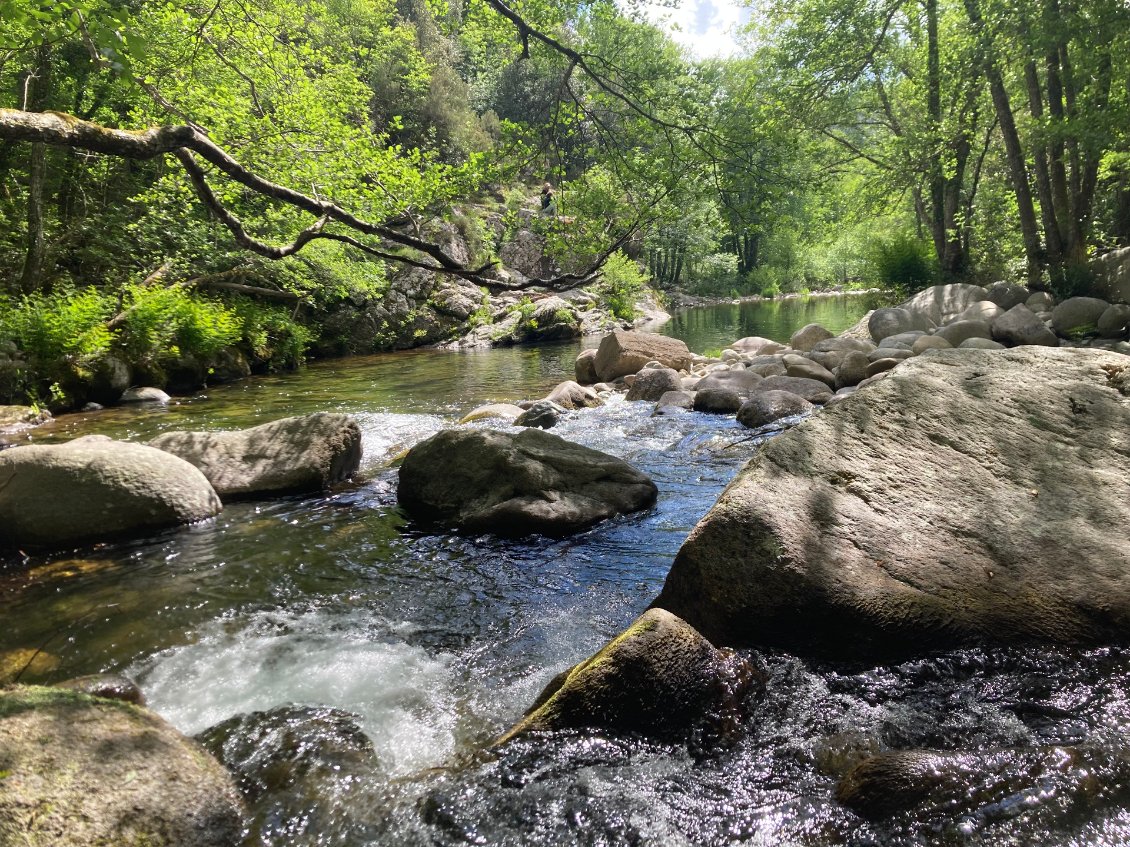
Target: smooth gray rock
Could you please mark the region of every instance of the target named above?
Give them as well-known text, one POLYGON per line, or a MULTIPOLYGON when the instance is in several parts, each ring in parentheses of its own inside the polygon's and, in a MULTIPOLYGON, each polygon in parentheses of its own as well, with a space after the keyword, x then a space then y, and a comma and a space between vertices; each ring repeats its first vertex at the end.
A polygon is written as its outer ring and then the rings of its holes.
POLYGON ((785 346, 769 339, 757 336, 752 337, 745 337, 734 342, 729 347, 733 350, 750 355, 757 355, 763 353, 773 353, 780 352, 785 346))
POLYGON ((901 360, 894 358, 880 358, 869 363, 867 370, 867 377, 869 378, 897 367, 901 360))
POLYGON ((747 661, 728 650, 718 650, 689 625, 662 609, 650 609, 593 656, 556 676, 542 692, 524 718, 495 743, 499 745, 532 731, 590 728, 634 733, 663 738, 680 738, 700 727, 722 732, 726 723, 741 716, 743 698, 755 680, 755 671, 747 661))
MULTIPOLYGON (((997 281, 987 287, 986 300, 995 304, 1004 312, 1018 305, 1025 303, 1031 295, 1028 289, 1023 286, 1003 281, 997 281)), ((990 320, 992 318, 981 318, 990 320)))
POLYGON ((0 794, 0 843, 76 847, 96 845, 142 845, 149 847, 230 847, 241 842, 244 808, 230 774, 197 744, 183 736, 155 714, 137 706, 62 689, 24 686, 0 690, 0 758, 4 776, 0 794))
POLYGON ((171 398, 168 394, 159 388, 151 387, 133 387, 128 389, 120 396, 119 400, 122 404, 143 403, 147 403, 166 404, 170 402, 171 398))
POLYGON ((1056 304, 1056 299, 1050 292, 1040 291, 1031 294, 1024 303, 1032 312, 1051 312, 1054 308, 1056 304))
POLYGON ((1097 329, 1102 338, 1121 338, 1130 333, 1130 304, 1113 304, 1102 314, 1097 323, 1097 329))
POLYGON ((806 352, 811 351, 817 343, 833 338, 833 334, 820 324, 811 323, 794 332, 790 340, 790 345, 794 350, 806 352))
POLYGON ((152 447, 126 442, 79 439, 74 444, 21 446, 0 452, 0 541, 23 547, 56 548, 190 523, 212 517, 223 508, 210 483, 196 467, 175 455, 152 447))
POLYGON ((867 355, 868 362, 873 362, 885 359, 890 359, 901 360, 911 358, 915 355, 911 347, 880 347, 867 355))
POLYGON ((625 397, 626 401, 658 401, 666 392, 680 391, 682 387, 681 377, 677 371, 670 368, 660 367, 641 370, 625 397))
POLYGON ((828 401, 833 392, 824 382, 811 379, 786 376, 768 377, 759 384, 757 391, 784 390, 800 396, 810 402, 818 405, 828 401))
POLYGON ((976 302, 989 299, 987 290, 980 286, 962 283, 953 283, 931 287, 916 294, 900 306, 902 308, 925 317, 937 325, 948 323, 976 302))
POLYGON ((876 345, 870 341, 865 339, 841 335, 836 337, 819 342, 813 347, 813 352, 819 353, 828 352, 841 352, 845 353, 853 351, 867 353, 874 349, 876 345))
POLYGON ((1090 297, 1072 297, 1063 301, 1052 310, 1052 327, 1059 335, 1067 337, 1097 333, 1099 320, 1110 305, 1107 301, 1090 297))
POLYGON ((691 355, 685 343, 679 340, 648 332, 616 331, 604 336, 598 347, 595 362, 596 371, 601 381, 611 382, 617 378, 636 373, 653 360, 676 370, 690 369, 691 355))
POLYGON ((950 349, 953 345, 943 337, 925 335, 919 338, 914 342, 911 348, 911 352, 915 355, 919 355, 930 349, 950 349))
POLYGON ((835 389, 836 377, 832 372, 813 361, 807 360, 798 356, 796 361, 786 362, 786 376, 818 380, 824 383, 830 388, 835 389))
POLYGON ((687 410, 693 409, 693 405, 695 393, 693 391, 679 390, 675 390, 664 393, 656 403, 656 411, 668 407, 687 410))
POLYGON ((757 372, 747 369, 735 371, 715 371, 705 377, 696 384, 695 390, 700 391, 712 389, 724 389, 735 393, 744 398, 749 396, 763 381, 764 377, 757 372))
POLYGON ((991 325, 984 320, 956 320, 946 325, 938 328, 934 334, 934 337, 945 339, 952 347, 958 347, 967 339, 974 338, 991 339, 991 325))
POLYGON ((737 410, 737 420, 746 427, 754 429, 767 425, 783 418, 809 413, 817 407, 800 396, 790 392, 778 390, 757 392, 737 410))
POLYGON ((521 416, 526 410, 519 406, 507 403, 492 403, 477 407, 462 417, 457 423, 464 424, 492 418, 505 420, 511 423, 521 416))
POLYGON ((657 487, 647 476, 621 460, 536 429, 509 432, 459 429, 445 430, 411 448, 400 468, 398 500, 410 515, 423 520, 441 522, 468 531, 490 531, 501 535, 516 536, 538 533, 556 536, 571 533, 610 517, 650 507, 656 501, 657 487))
POLYGON ((596 356, 597 352, 595 348, 589 348, 581 351, 576 358, 574 367, 575 371, 576 381, 583 385, 591 385, 600 381, 596 368, 596 356))
POLYGON ((151 446, 180 457, 200 469, 224 501, 230 500, 323 490, 352 476, 358 469, 362 454, 361 431, 355 419, 349 415, 323 412, 309 415, 289 417, 244 430, 220 432, 166 432, 148 442, 151 446))
POLYGON ((733 414, 740 408, 744 398, 732 389, 721 387, 696 388, 693 404, 694 411, 718 414, 733 414))
POLYGON ((869 361, 866 353, 853 351, 846 354, 836 373, 836 386, 837 390, 847 387, 854 386, 866 378, 869 361))
POLYGON ((1090 644, 1125 640, 1130 627, 1130 546, 1118 528, 1130 526, 1130 372, 1125 355, 1085 349, 1026 347, 1000 351, 946 350, 928 352, 762 446, 682 546, 656 604, 684 618, 716 644, 765 646, 861 659, 866 656, 902 655, 969 644, 1057 643, 1090 644))
POLYGON ((1006 349, 1004 344, 987 338, 977 337, 966 338, 959 346, 958 344, 959 349, 974 349, 989 350, 1006 349))
POLYGON ((583 386, 576 382, 568 380, 557 385, 544 399, 556 403, 566 409, 594 408, 604 405, 603 401, 592 387, 583 386))
POLYGON ((873 340, 877 343, 881 343, 884 339, 912 331, 924 331, 932 328, 936 324, 926 316, 901 307, 876 309, 871 315, 868 321, 868 329, 873 340))
POLYGON ((1057 347, 1059 343, 1055 333, 1050 329, 1025 305, 1018 305, 993 321, 991 328, 993 339, 1010 346, 1035 345, 1053 347, 1057 347))
POLYGON ((975 303, 955 317, 951 324, 961 321, 970 320, 981 321, 989 323, 997 317, 1005 313, 1006 309, 989 300, 986 300, 975 303))

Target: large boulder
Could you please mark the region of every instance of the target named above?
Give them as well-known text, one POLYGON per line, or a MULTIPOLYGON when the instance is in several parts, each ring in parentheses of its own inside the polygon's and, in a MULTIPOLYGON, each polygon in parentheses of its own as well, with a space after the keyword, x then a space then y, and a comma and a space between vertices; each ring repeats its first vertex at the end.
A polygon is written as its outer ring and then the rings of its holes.
POLYGON ((990 339, 992 334, 990 325, 986 320, 974 319, 959 319, 939 328, 936 332, 934 337, 943 339, 953 347, 958 347, 965 341, 971 338, 990 339))
POLYGON ((738 370, 722 370, 712 372, 698 381, 695 387, 695 391, 703 391, 711 389, 724 389, 735 393, 744 398, 749 396, 760 384, 764 378, 761 374, 749 369, 742 369, 738 370))
POLYGON ((829 386, 822 381, 800 377, 782 376, 775 376, 764 379, 758 386, 758 391, 766 391, 781 390, 795 394, 814 404, 823 404, 832 396, 833 392, 829 386))
POLYGON ((989 291, 981 286, 963 283, 952 283, 931 287, 919 292, 901 305, 901 307, 916 314, 924 316, 938 325, 948 323, 975 303, 989 298, 989 291))
POLYGON ((616 330, 604 337, 597 350, 595 368, 601 381, 610 382, 622 376, 636 373, 651 361, 656 361, 665 366, 678 370, 689 369, 691 362, 691 354, 685 343, 679 340, 653 333, 616 330))
POLYGON ((619 459, 534 428, 512 433, 477 430, 445 430, 411 448, 401 465, 398 494, 399 503, 415 518, 441 522, 472 531, 490 531, 510 537, 536 533, 562 536, 618 514, 649 508, 656 501, 657 487, 647 476, 619 459))
POLYGON ((659 399, 666 393, 672 391, 680 391, 682 387, 681 377, 676 370, 664 367, 641 370, 624 398, 629 401, 655 401, 659 399))
POLYGON ((576 358, 574 368, 577 382, 583 385, 592 385, 600 381, 596 368, 595 361, 597 352, 595 348, 590 348, 581 351, 576 358))
POLYGON ((1100 335, 1105 338, 1118 338, 1126 336, 1130 331, 1130 304, 1113 304, 1107 308, 1097 322, 1097 328, 1100 335))
POLYGON ((1063 301, 1052 309, 1052 327, 1060 336, 1074 336, 1098 333, 1098 321, 1110 305, 1107 301, 1091 297, 1072 297, 1063 301))
POLYGON ((1020 304, 1011 309, 1003 315, 995 319, 991 325, 993 339, 1011 346, 1020 346, 1031 345, 1055 347, 1059 344, 1056 334, 1043 323, 1026 305, 1020 304))
POLYGON ((498 740, 501 744, 528 732, 580 728, 590 728, 635 733, 664 738, 683 736, 706 724, 717 730, 742 712, 742 703, 756 676, 747 661, 727 650, 718 650, 683 620, 661 609, 650 609, 593 656, 553 678, 521 722, 498 740))
POLYGON ((811 351, 817 343, 833 338, 833 334, 820 324, 811 323, 795 331, 791 337, 790 346, 796 350, 806 352, 811 351))
MULTIPOLYGON (((1002 311, 1006 311, 1017 305, 1025 303, 1030 295, 1030 291, 1026 287, 1004 281, 997 281, 987 287, 987 300, 1001 308, 1002 311)), ((991 318, 983 317, 981 319, 991 320, 991 318)))
POLYGON ((172 454, 144 445, 106 440, 80 439, 68 444, 22 446, 0 452, 0 542, 30 547, 60 547, 189 523, 212 517, 222 509, 221 502, 206 477, 195 466, 172 454))
POLYGON ((560 383, 547 395, 545 399, 556 403, 566 409, 592 408, 602 406, 604 402, 593 388, 581 385, 571 380, 567 380, 560 383))
POLYGON ((868 322, 868 330, 873 340, 878 343, 889 337, 912 331, 925 331, 934 327, 935 322, 923 315, 901 307, 880 308, 871 313, 868 322))
POLYGON ((158 716, 134 705, 55 688, 13 687, 0 692, 0 844, 81 847, 93 845, 143 845, 154 847, 230 847, 241 842, 243 807, 230 775, 197 744, 182 736, 158 716))
POLYGON ((1031 642, 1088 643, 1127 639, 1130 626, 1130 546, 1120 528, 1130 526, 1130 458, 1125 439, 1130 427, 1130 385, 1120 380, 1130 371, 1125 355, 1086 349, 1028 347, 1001 351, 939 350, 905 362, 896 371, 763 445, 682 546, 656 604, 682 617, 716 643, 770 645, 805 652, 860 656, 909 653, 973 643, 1001 644, 1031 642))
POLYGON ((229 500, 322 490, 351 476, 359 466, 362 453, 361 432, 356 420, 350 415, 325 412, 285 418, 245 430, 224 432, 167 432, 150 441, 151 446, 180 457, 199 468, 223 500, 229 500))

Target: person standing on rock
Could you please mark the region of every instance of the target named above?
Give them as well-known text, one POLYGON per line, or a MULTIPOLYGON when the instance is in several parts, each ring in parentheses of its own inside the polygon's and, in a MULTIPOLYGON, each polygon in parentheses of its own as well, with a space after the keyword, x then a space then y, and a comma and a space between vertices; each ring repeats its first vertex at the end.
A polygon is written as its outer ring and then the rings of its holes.
POLYGON ((540 195, 540 215, 547 217, 556 216, 557 210, 556 194, 551 183, 547 181, 543 183, 540 195))

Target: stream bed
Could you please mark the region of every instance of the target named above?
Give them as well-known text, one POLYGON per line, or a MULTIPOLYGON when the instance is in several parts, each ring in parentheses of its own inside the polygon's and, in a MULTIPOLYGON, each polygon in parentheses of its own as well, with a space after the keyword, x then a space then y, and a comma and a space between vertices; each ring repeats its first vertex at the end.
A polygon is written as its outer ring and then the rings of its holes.
MULTIPOLYGON (((165 409, 122 409, 66 417, 33 433, 38 442, 95 432, 138 441, 171 429, 225 429, 318 410, 355 414, 363 430, 365 455, 360 480, 329 495, 232 504, 211 522, 154 536, 57 555, 0 558, 0 657, 27 664, 22 681, 46 682, 99 671, 121 672, 138 681, 153 708, 189 735, 249 713, 274 710, 269 722, 303 722, 311 768, 299 778, 257 782, 250 845, 887 845, 1117 845, 1130 843, 1125 737, 1130 724, 1130 650, 961 650, 878 668, 827 665, 773 652, 748 653, 768 680, 739 736, 722 746, 668 745, 598 733, 557 733, 485 752, 555 674, 589 655, 641 613, 658 592, 680 544, 760 441, 730 418, 691 412, 652 418, 652 404, 620 401, 571 415, 554 433, 624 458, 651 475, 661 490, 657 507, 565 539, 514 540, 423 531, 397 510, 394 457, 481 403, 539 397, 571 373, 579 345, 457 353, 419 351, 316 363, 299 373, 251 379, 184 398, 165 409), (961 793, 870 823, 834 801, 835 783, 866 752, 920 747, 979 752, 1011 748, 1092 751, 1045 770, 990 768, 961 793), (372 754, 342 755, 341 716, 359 728, 372 754)), ((741 306, 678 315, 663 331, 685 337, 697 352, 750 333, 788 338, 782 323, 763 329, 741 306)), ((867 305, 841 297, 816 318, 807 304, 792 316, 792 329, 815 319, 837 332, 854 322, 867 305)), ((233 740, 251 771, 279 736, 237 728, 233 740)))

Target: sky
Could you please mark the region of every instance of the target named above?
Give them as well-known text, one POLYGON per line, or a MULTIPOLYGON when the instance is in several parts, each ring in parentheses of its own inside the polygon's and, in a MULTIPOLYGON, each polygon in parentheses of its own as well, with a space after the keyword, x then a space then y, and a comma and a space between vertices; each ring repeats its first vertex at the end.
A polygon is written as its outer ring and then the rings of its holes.
POLYGON ((751 11, 747 4, 743 4, 736 0, 679 0, 677 9, 652 4, 647 7, 647 17, 658 24, 666 25, 675 41, 687 47, 695 58, 722 57, 736 54, 739 50, 733 31, 750 20, 751 11))

